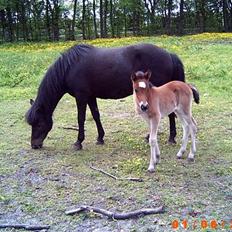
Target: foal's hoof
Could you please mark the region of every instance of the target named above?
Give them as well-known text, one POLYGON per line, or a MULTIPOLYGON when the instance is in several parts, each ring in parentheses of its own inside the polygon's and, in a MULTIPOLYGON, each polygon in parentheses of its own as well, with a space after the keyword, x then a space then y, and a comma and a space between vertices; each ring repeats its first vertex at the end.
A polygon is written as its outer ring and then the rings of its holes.
POLYGON ((149 167, 148 170, 148 172, 153 173, 155 172, 155 168, 153 167, 149 167))
POLYGON ((104 145, 104 140, 102 139, 97 139, 96 145, 104 145))
POLYGON ((173 145, 177 144, 176 143, 175 139, 173 138, 169 138, 168 143, 168 144, 173 145))
POLYGON ((176 156, 176 157, 178 160, 182 160, 183 158, 183 156, 176 156))
POLYGON ((195 161, 194 158, 190 158, 188 157, 187 159, 189 163, 193 163, 195 161))
POLYGON ((82 150, 82 148, 83 148, 81 143, 77 141, 77 142, 74 143, 74 149, 77 150, 82 150))

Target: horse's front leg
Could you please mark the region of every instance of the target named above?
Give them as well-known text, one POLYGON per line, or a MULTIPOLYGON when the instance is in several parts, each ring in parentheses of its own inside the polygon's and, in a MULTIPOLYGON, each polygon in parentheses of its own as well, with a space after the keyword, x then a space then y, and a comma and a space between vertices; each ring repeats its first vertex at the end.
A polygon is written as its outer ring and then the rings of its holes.
POLYGON ((74 144, 75 149, 77 150, 81 150, 82 148, 82 142, 84 141, 85 137, 84 126, 86 115, 87 99, 82 99, 82 97, 79 97, 78 100, 76 99, 78 114, 78 136, 77 140, 74 144))
POLYGON ((160 119, 161 118, 157 117, 155 118, 150 120, 150 134, 149 141, 151 153, 150 162, 148 169, 149 172, 154 172, 155 170, 155 165, 159 162, 160 158, 160 152, 157 140, 157 135, 158 127, 160 119))
POLYGON ((176 117, 175 113, 172 113, 168 115, 169 119, 170 127, 170 135, 168 141, 170 144, 176 144, 175 138, 176 136, 176 130, 175 117, 176 117))
POLYGON ((98 135, 97 141, 96 143, 97 145, 101 145, 104 144, 104 138, 103 140, 105 133, 100 120, 100 115, 97 104, 97 101, 95 97, 90 97, 88 101, 88 104, 92 114, 93 118, 95 121, 97 127, 98 135))

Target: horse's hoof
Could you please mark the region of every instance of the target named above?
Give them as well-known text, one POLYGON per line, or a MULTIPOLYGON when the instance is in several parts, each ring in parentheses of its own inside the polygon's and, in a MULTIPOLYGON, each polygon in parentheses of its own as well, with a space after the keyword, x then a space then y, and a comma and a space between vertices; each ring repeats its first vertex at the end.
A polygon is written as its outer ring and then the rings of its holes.
POLYGON ((169 138, 168 143, 168 144, 173 145, 177 144, 176 143, 175 139, 173 138, 169 138))
POLYGON ((32 149, 41 149, 42 148, 42 144, 38 144, 40 145, 31 145, 32 149))
POLYGON ((104 140, 102 139, 98 139, 96 143, 96 145, 104 145, 104 140))
POLYGON ((80 142, 76 142, 75 144, 74 142, 74 149, 77 150, 82 150, 83 147, 81 143, 80 142))
POLYGON ((150 135, 148 134, 145 138, 145 142, 148 143, 149 143, 149 139, 150 135))
POLYGON ((188 157, 187 159, 189 163, 193 163, 195 161, 194 158, 190 158, 188 157))

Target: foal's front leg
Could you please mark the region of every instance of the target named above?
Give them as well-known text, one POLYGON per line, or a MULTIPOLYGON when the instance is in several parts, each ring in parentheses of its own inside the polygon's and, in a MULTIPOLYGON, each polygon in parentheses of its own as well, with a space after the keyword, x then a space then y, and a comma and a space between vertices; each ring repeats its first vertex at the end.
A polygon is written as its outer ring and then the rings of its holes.
POLYGON ((155 170, 155 165, 159 162, 160 156, 160 151, 158 145, 157 139, 157 135, 158 127, 160 119, 161 118, 157 117, 150 120, 150 136, 149 141, 151 153, 150 159, 150 163, 148 169, 149 172, 154 172, 155 170))

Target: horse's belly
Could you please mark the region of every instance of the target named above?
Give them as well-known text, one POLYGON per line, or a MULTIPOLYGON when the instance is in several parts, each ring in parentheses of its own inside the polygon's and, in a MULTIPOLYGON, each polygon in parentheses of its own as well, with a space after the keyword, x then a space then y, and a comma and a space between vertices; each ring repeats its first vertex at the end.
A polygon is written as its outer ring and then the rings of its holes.
POLYGON ((101 91, 99 91, 94 95, 98 98, 107 99, 117 99, 124 98, 132 94, 132 90, 128 89, 116 89, 109 91, 107 90, 108 88, 105 89, 101 91))

